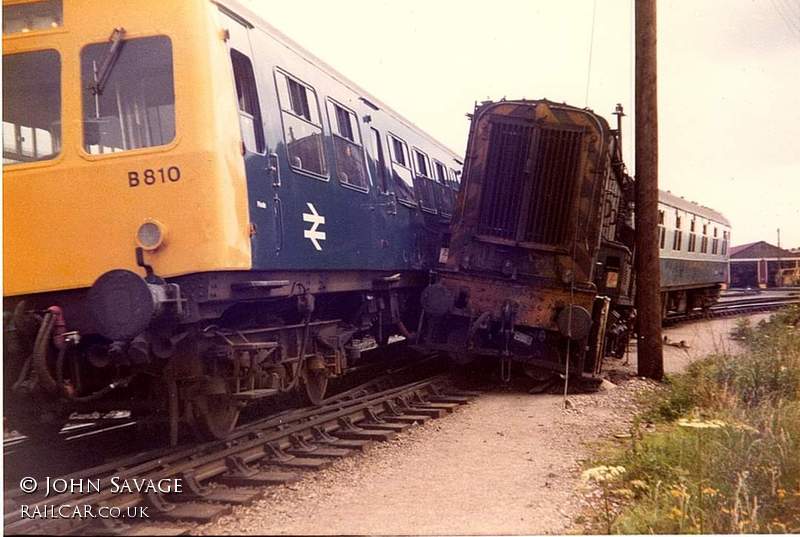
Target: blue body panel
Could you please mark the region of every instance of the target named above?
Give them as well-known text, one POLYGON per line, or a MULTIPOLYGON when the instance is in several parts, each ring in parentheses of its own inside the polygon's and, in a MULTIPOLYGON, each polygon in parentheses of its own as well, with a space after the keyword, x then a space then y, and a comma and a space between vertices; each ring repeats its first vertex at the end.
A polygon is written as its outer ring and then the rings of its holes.
POLYGON ((725 282, 725 273, 727 265, 726 261, 698 260, 693 260, 669 258, 660 258, 661 270, 661 286, 662 290, 701 288, 712 286, 725 282))
MULTIPOLYGON (((253 270, 375 270, 392 271, 432 268, 436 265, 442 233, 446 232, 449 218, 393 199, 389 132, 408 143, 409 157, 413 154, 411 148, 418 148, 447 167, 447 171, 460 170, 458 156, 394 113, 371 103, 353 84, 339 81, 329 69, 311 62, 299 51, 292 49, 269 31, 255 27, 246 30, 247 41, 240 37, 231 40, 230 47, 250 57, 254 68, 266 145, 265 154, 245 153, 250 218, 256 230, 252 238, 253 270), (283 123, 286 112, 282 112, 277 86, 282 81, 275 72, 286 73, 314 89, 322 125, 324 153, 328 172, 324 177, 304 172, 290 166, 283 123), (367 192, 338 181, 331 123, 337 120, 329 115, 329 98, 354 112, 370 181, 367 192), (378 163, 371 137, 371 127, 380 133, 389 193, 382 192, 377 185, 378 163), (267 169, 270 153, 277 154, 281 185, 275 187, 267 169), (305 232, 322 232, 314 242, 305 232)), ((417 176, 415 182, 430 182, 443 193, 448 187, 417 176)), ((430 159, 429 175, 434 175, 430 159)))

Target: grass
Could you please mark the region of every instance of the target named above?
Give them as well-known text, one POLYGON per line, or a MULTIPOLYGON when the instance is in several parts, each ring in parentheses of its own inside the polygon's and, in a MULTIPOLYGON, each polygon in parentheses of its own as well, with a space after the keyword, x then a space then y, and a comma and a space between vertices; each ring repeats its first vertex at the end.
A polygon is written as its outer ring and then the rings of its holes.
POLYGON ((624 448, 617 447, 602 455, 597 465, 622 469, 610 480, 601 481, 588 471, 584 475, 594 488, 593 505, 596 515, 588 530, 609 533, 800 533, 800 308, 795 307, 776 314, 755 326, 740 321, 735 332, 747 350, 740 355, 718 354, 694 363, 683 374, 668 377, 665 387, 646 401, 633 429, 631 442, 624 448), (641 422, 654 423, 654 432, 642 432, 641 422))

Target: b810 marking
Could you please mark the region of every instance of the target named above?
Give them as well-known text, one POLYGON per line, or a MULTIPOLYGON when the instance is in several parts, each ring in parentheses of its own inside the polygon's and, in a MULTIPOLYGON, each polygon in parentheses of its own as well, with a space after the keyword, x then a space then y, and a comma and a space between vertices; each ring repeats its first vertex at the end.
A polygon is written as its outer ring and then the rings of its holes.
POLYGON ((135 171, 128 171, 128 177, 129 187, 136 187, 142 185, 151 186, 160 183, 176 182, 180 180, 181 176, 180 168, 176 166, 170 166, 166 168, 152 169, 146 169, 141 172, 135 171))

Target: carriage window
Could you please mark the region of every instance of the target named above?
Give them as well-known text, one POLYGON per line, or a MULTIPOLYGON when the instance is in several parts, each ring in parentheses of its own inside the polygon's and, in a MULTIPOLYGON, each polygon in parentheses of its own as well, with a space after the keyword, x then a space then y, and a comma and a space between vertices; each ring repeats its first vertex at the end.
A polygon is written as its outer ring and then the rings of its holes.
POLYGON ((324 176, 328 174, 324 153, 322 128, 316 95, 312 88, 294 79, 279 70, 275 74, 283 122, 284 135, 290 165, 294 168, 324 176))
POLYGON ((659 243, 659 247, 660 249, 664 249, 665 245, 665 229, 663 226, 659 226, 660 234, 659 243))
POLYGON ((676 229, 681 229, 681 218, 676 212, 676 229))
POLYGON ((672 249, 675 250, 681 250, 682 248, 682 231, 677 229, 674 233, 673 241, 673 245, 672 249))
POLYGON ((370 128, 372 143, 372 153, 375 161, 376 175, 378 182, 378 186, 382 192, 388 192, 388 188, 386 176, 386 166, 383 147, 380 134, 375 128, 370 128))
POLYGON ((461 183, 460 178, 461 172, 451 168, 449 169, 451 178, 452 188, 457 191, 460 190, 461 183))
POLYGON ((446 170, 444 165, 438 161, 434 160, 434 167, 436 178, 439 183, 443 185, 448 185, 446 170))
POLYGON ((412 172, 409 166, 408 150, 405 142, 392 135, 389 135, 392 177, 396 195, 399 201, 403 201, 411 203, 415 203, 414 190, 412 172))
POLYGON ((696 223, 694 219, 693 218, 690 222, 690 230, 693 234, 695 231, 696 227, 696 223))
POLYGON ((665 212, 660 210, 658 212, 658 224, 660 225, 664 225, 665 219, 665 212))
POLYGON ((61 66, 59 53, 54 50, 42 50, 40 51, 3 55, 3 165, 53 159, 59 154, 61 143, 61 66))
POLYGON ((716 255, 718 252, 718 247, 719 239, 717 238, 713 238, 712 241, 712 254, 716 255))
POLYGON ((420 151, 416 149, 413 150, 415 157, 415 167, 417 174, 425 177, 429 177, 429 168, 428 159, 427 155, 420 151))
POLYGON ((695 252, 696 248, 696 239, 697 235, 695 233, 691 233, 689 236, 688 247, 688 251, 691 252, 695 252))
POLYGON ((255 78, 251 61, 247 56, 231 48, 231 57, 236 87, 242 137, 247 150, 256 153, 263 153, 265 149, 265 141, 255 78))
POLYGON ((390 135, 392 154, 392 160, 402 166, 408 167, 408 154, 407 149, 404 142, 390 135))
POLYGON ((3 6, 3 34, 26 33, 33 31, 46 30, 62 26, 63 10, 62 0, 43 0, 43 1, 19 3, 3 6))
POLYGON ((361 143, 360 133, 355 113, 328 99, 329 117, 333 134, 334 153, 339 181, 348 184, 364 189, 369 188, 363 149, 361 143))
POLYGON ((289 101, 291 109, 295 114, 310 121, 311 119, 311 113, 308 100, 308 96, 306 88, 294 80, 287 78, 287 82, 289 95, 289 101))
POLYGON ((90 154, 99 154, 124 151, 168 144, 175 138, 175 102, 173 76, 172 47, 170 39, 164 36, 123 40, 115 61, 109 54, 111 45, 107 42, 88 45, 81 51, 81 62, 83 97, 83 148, 90 154), (100 69, 108 58, 112 59, 106 73, 105 81, 100 69))
POLYGON ((704 235, 701 239, 701 253, 707 253, 708 251, 708 237, 704 235))

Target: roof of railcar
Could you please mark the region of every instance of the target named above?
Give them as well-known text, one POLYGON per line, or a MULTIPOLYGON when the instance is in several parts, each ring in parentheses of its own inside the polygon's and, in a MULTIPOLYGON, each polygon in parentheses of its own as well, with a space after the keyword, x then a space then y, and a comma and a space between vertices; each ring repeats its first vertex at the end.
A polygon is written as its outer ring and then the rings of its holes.
POLYGON ((237 0, 211 0, 215 3, 233 12, 254 27, 259 28, 291 50, 300 55, 330 76, 402 123, 426 137, 435 144, 451 154, 458 163, 462 164, 463 157, 387 105, 382 101, 371 94, 285 34, 264 20, 264 18, 237 0))
POLYGON ((729 220, 722 214, 715 210, 687 200, 681 197, 675 195, 668 191, 659 190, 659 202, 671 206, 725 225, 730 226, 729 220))

